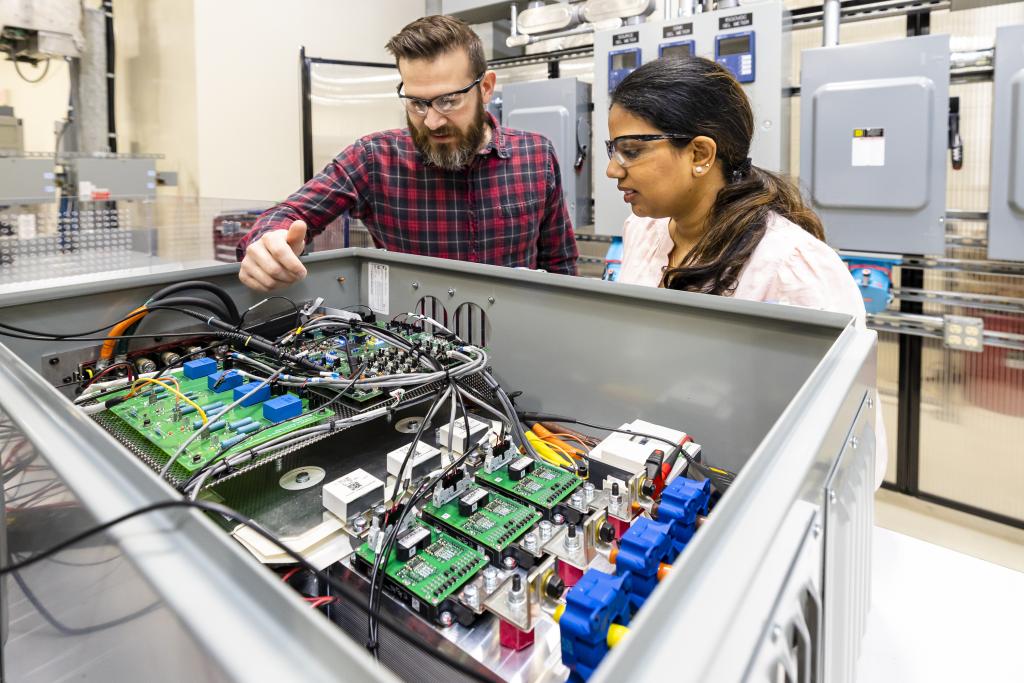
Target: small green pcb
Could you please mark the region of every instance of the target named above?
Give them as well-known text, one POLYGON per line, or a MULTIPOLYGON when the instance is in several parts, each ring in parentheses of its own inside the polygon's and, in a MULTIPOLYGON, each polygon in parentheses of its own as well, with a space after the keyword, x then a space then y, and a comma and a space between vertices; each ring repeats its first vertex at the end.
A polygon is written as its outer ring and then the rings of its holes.
POLYGON ((528 471, 519 480, 513 480, 509 473, 509 468, 515 468, 521 459, 489 473, 482 469, 478 470, 475 475, 478 482, 508 493, 517 499, 524 501, 544 510, 549 510, 565 499, 582 484, 581 480, 572 473, 541 461, 532 461, 528 471))
POLYGON ((459 497, 440 507, 427 503, 422 512, 433 521, 446 528, 491 551, 500 553, 523 534, 543 516, 532 507, 479 487, 473 487, 459 497), (472 512, 463 501, 472 501, 472 512), (476 505, 478 496, 481 504, 476 505))
MULTIPOLYGON (((488 564, 484 555, 442 531, 421 525, 430 531, 429 545, 414 554, 409 560, 404 562, 397 559, 397 549, 393 551, 386 568, 386 576, 396 585, 407 592, 413 598, 427 603, 432 609, 427 611, 433 618, 434 612, 441 602, 456 592, 488 564)), ((364 570, 368 571, 375 561, 376 553, 364 542, 356 551, 357 559, 361 561, 364 570)), ((413 607, 422 613, 425 612, 413 602, 413 607)))
MULTIPOLYGON (((195 431, 195 423, 200 421, 199 415, 194 411, 178 416, 175 411, 176 403, 183 411, 189 408, 188 404, 176 398, 174 394, 150 383, 136 396, 112 408, 111 412, 138 433, 140 437, 153 444, 168 456, 172 456, 195 431)), ((245 407, 239 406, 216 420, 226 423, 223 427, 203 435, 191 443, 186 452, 179 457, 176 463, 190 473, 202 468, 214 458, 228 440, 242 435, 231 428, 231 424, 247 420, 253 435, 239 441, 237 447, 229 448, 224 455, 232 454, 329 418, 334 414, 330 410, 307 413, 276 425, 263 417, 263 403, 245 407)), ((208 378, 188 379, 179 372, 169 374, 179 381, 181 391, 201 407, 220 404, 219 408, 208 410, 208 418, 212 420, 218 412, 234 401, 232 390, 216 393, 208 389, 208 378)), ((308 411, 308 401, 303 398, 303 412, 308 411)))

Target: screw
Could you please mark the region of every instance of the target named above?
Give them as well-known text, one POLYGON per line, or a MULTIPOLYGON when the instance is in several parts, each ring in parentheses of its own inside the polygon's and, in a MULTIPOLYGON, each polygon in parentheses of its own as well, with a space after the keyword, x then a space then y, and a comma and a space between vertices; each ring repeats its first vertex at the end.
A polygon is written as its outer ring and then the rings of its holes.
POLYGON ((414 281, 411 286, 414 290, 418 289, 420 285, 419 285, 418 281, 414 281))
POLYGON ((471 583, 463 589, 463 597, 464 601, 469 607, 475 611, 479 606, 479 595, 477 587, 471 583))
POLYGON ((565 516, 560 513, 555 513, 552 518, 552 522, 556 525, 560 525, 565 523, 565 516))
POLYGON ((515 558, 511 556, 504 558, 502 565, 506 568, 510 570, 514 569, 517 565, 515 558))
POLYGON ((60 361, 60 359, 56 357, 54 357, 49 359, 49 361, 48 361, 50 365, 58 365, 60 361))
POLYGON ((812 533, 815 538, 818 538, 821 534, 822 530, 822 526, 819 524, 814 524, 812 527, 812 533))
POLYGON ((383 516, 386 511, 386 509, 384 505, 377 505, 374 509, 374 514, 378 516, 383 516))
POLYGON ((584 505, 584 497, 582 493, 578 492, 573 494, 570 498, 570 503, 572 507, 577 508, 582 508, 584 505))
POLYGON ((564 544, 567 551, 573 552, 579 549, 580 545, 580 538, 577 534, 577 527, 573 525, 568 526, 566 535, 564 540, 564 544))
POLYGON ((589 482, 584 485, 583 490, 584 497, 587 503, 589 503, 593 500, 595 493, 595 485, 589 482))
POLYGON ((439 616, 439 621, 443 627, 450 627, 454 622, 454 618, 451 612, 447 611, 443 611, 439 616))
POLYGON ((552 525, 550 521, 545 520, 540 522, 538 526, 541 540, 546 541, 550 539, 552 535, 552 525))
POLYGON ((449 288, 447 291, 449 296, 451 297, 455 295, 456 291, 454 288, 449 288))
POLYGON ((295 483, 300 484, 307 482, 310 478, 310 475, 308 471, 302 471, 297 473, 295 477, 295 483))
POLYGON ((498 574, 498 570, 494 567, 486 567, 483 572, 483 576, 484 588, 487 593, 493 592, 497 588, 498 574))
POLYGON ((869 396, 866 400, 866 405, 868 409, 873 408, 874 402, 873 398, 869 396))
POLYGON ((855 436, 852 436, 849 441, 849 444, 851 448, 855 450, 859 447, 859 438, 855 436))
POLYGON ((337 281, 340 284, 344 284, 346 280, 346 277, 344 276, 338 276, 337 281))
POLYGON ((535 533, 531 532, 524 536, 523 541, 523 547, 527 550, 531 552, 535 552, 537 545, 537 537, 535 533))
POLYGON ((363 531, 366 527, 366 519, 362 517, 358 517, 353 520, 353 526, 356 531, 359 532, 363 531))
POLYGON ((829 493, 829 499, 830 503, 834 504, 836 503, 838 498, 837 494, 835 490, 830 490, 829 493))
POLYGON ((63 378, 63 382, 64 384, 68 384, 72 382, 72 378, 71 376, 67 376, 63 378))
POLYGON ((526 596, 526 591, 522 581, 522 577, 518 574, 513 574, 511 588, 507 595, 507 600, 510 606, 515 607, 521 607, 525 604, 526 596))
POLYGON ((782 630, 780 626, 776 624, 772 628, 771 634, 771 638, 772 642, 776 642, 780 638, 782 634, 782 630))
POLYGON ((487 299, 488 303, 492 304, 495 303, 495 297, 491 296, 490 295, 487 299))

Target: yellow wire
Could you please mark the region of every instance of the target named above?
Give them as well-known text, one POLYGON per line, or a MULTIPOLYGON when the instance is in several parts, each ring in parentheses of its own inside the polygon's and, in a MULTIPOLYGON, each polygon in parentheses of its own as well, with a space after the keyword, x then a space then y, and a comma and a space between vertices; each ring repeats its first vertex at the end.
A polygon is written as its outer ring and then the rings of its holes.
POLYGON ((537 453, 543 459, 551 464, 561 467, 574 468, 574 464, 571 459, 566 460, 557 454, 550 444, 543 441, 531 430, 527 430, 525 434, 529 442, 537 453))
MULTIPOLYGON (((160 380, 152 378, 140 378, 133 383, 132 388, 133 393, 139 384, 150 383, 163 387, 173 394, 179 399, 185 402, 195 408, 204 425, 208 422, 208 417, 201 407, 196 403, 184 395, 180 390, 173 387, 160 380)), ((167 378, 176 383, 178 382, 172 378, 167 378)))

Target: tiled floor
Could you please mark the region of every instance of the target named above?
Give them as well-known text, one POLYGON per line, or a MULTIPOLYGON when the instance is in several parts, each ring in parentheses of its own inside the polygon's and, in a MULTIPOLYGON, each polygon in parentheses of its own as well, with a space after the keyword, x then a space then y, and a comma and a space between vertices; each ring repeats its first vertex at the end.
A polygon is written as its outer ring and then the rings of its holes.
POLYGON ((875 496, 875 525, 914 537, 1019 571, 1024 572, 1024 531, 900 494, 880 489, 875 496))

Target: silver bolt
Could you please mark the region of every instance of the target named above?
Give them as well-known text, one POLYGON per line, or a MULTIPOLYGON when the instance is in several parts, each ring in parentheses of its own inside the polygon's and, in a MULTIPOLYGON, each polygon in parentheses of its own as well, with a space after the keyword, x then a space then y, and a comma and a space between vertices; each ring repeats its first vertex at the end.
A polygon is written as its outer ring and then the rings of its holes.
POLYGON ((873 408, 874 402, 873 398, 869 396, 866 400, 866 405, 868 409, 873 408))
POLYGON ((581 492, 577 492, 572 494, 570 498, 570 505, 575 508, 582 508, 584 505, 584 497, 581 492))
POLYGON ((577 551, 580 547, 580 536, 579 536, 575 525, 572 525, 567 528, 567 532, 563 542, 566 549, 571 552, 577 551))
POLYGON ((546 541, 550 539, 553 531, 551 522, 546 520, 540 522, 538 526, 541 540, 546 541))
POLYGON ((454 622, 454 618, 451 612, 447 611, 443 611, 439 616, 439 620, 442 626, 447 627, 451 626, 454 622))
POLYGON ((486 567, 483 572, 483 576, 484 588, 487 593, 492 593, 497 588, 498 574, 498 570, 494 567, 486 567))
POLYGON ((508 604, 514 608, 520 608, 525 605, 526 597, 526 587, 520 575, 517 574, 512 576, 512 581, 510 589, 507 595, 508 604))
POLYGON ((562 525, 565 521, 565 517, 560 513, 555 513, 552 518, 552 522, 556 525, 562 525))
POLYGON ((837 502, 838 498, 837 494, 835 490, 829 490, 828 495, 829 493, 829 499, 830 503, 834 504, 837 502))
POLYGON ((374 509, 374 514, 377 516, 383 516, 386 511, 386 509, 384 505, 377 505, 374 509))
POLYGON ((855 436, 852 436, 849 441, 849 444, 851 448, 855 450, 859 447, 859 438, 855 436))
POLYGON ((490 295, 487 299, 488 303, 492 304, 495 303, 495 297, 491 296, 490 295))
POLYGON ((589 482, 584 484, 583 491, 584 497, 587 503, 590 503, 593 499, 595 495, 595 485, 589 482))
POLYGON ((776 642, 780 638, 782 634, 782 630, 780 626, 776 624, 777 625, 773 625, 771 633, 771 638, 772 642, 776 642))
POLYGON ((359 532, 363 531, 366 527, 366 519, 362 517, 358 517, 353 520, 353 526, 356 531, 359 532))
POLYGON ((414 281, 413 283, 412 281, 412 287, 414 290, 418 289, 420 285, 419 285, 418 281, 414 281))
POLYGON ((475 611, 479 606, 479 594, 476 585, 470 584, 463 589, 463 597, 464 601, 469 607, 475 611))
POLYGON ((812 533, 815 538, 820 537, 822 530, 822 526, 819 524, 814 524, 812 527, 812 533))
POLYGON ((454 288, 449 288, 447 291, 449 296, 451 297, 455 295, 456 291, 454 288))
POLYGON ((504 558, 502 565, 506 568, 510 570, 514 569, 517 565, 515 558, 511 556, 504 558))
POLYGON ((531 552, 535 552, 537 545, 537 536, 532 532, 526 534, 523 539, 523 547, 527 550, 531 552))

